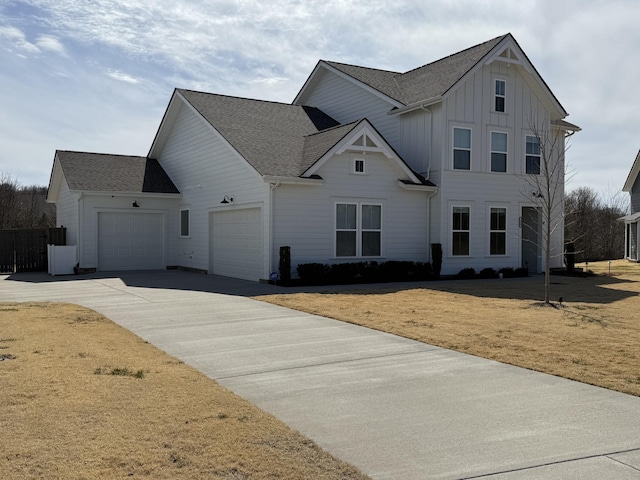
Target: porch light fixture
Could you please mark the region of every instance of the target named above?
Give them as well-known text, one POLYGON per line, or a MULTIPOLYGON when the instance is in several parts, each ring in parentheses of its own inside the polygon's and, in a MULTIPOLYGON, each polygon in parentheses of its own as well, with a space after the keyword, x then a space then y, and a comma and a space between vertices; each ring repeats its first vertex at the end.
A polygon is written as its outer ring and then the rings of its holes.
POLYGON ((132 207, 137 208, 138 208, 141 206, 137 203, 138 202, 134 200, 132 204, 132 207))
POLYGON ((228 204, 233 203, 233 196, 225 195, 224 195, 223 200, 219 203, 224 204, 228 204))

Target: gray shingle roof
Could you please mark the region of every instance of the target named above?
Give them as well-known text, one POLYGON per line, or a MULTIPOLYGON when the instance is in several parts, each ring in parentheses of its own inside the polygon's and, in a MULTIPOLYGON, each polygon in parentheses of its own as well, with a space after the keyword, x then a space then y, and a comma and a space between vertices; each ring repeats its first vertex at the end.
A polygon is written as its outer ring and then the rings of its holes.
POLYGON ((328 61, 324 62, 331 66, 379 91, 389 97, 405 105, 411 105, 425 100, 443 95, 500 42, 509 34, 493 39, 410 71, 403 73, 368 68, 328 61))
POLYGON ((316 161, 339 140, 338 135, 344 131, 343 136, 347 131, 342 128, 327 132, 311 140, 305 137, 336 126, 338 122, 316 108, 280 103, 178 89, 178 91, 261 175, 286 176, 300 176, 312 163, 316 161))
POLYGON ((156 160, 138 156, 130 156, 57 150, 56 154, 70 190, 110 192, 158 193, 180 193, 166 173, 156 160))

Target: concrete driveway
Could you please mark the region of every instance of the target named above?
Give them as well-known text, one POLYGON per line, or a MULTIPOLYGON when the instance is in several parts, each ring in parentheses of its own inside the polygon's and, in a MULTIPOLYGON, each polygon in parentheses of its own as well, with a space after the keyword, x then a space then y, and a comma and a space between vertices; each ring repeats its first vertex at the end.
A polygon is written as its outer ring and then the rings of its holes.
POLYGON ((336 456, 356 466, 375 479, 460 479, 483 478, 495 480, 546 479, 640 479, 640 398, 595 387, 451 351, 364 328, 251 300, 248 295, 279 292, 281 288, 231 279, 173 271, 84 276, 50 277, 44 274, 18 274, 0 277, 0 301, 60 301, 77 303, 96 310, 155 345, 205 373, 209 377, 284 421, 336 456))

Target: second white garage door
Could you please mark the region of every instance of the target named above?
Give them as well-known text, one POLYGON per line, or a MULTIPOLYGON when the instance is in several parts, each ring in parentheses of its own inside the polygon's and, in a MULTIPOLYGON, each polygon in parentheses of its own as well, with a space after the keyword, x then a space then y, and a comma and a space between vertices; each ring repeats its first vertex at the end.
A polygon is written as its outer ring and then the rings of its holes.
POLYGON ((163 247, 164 241, 164 215, 157 213, 129 213, 99 212, 98 217, 98 270, 103 271, 126 270, 149 270, 165 268, 163 247))
POLYGON ((210 272, 214 274, 256 281, 262 277, 262 266, 263 252, 261 211, 260 207, 211 213, 210 222, 211 227, 210 258, 210 272))

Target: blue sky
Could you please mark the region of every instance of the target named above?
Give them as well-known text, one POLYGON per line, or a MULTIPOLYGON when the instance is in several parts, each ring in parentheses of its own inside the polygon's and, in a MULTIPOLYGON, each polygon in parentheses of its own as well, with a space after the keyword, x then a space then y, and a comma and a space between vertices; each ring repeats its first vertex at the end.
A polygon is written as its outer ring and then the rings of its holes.
POLYGON ((291 102, 319 59, 331 60, 403 72, 511 31, 570 116, 566 119, 584 128, 572 138, 567 158, 575 174, 567 188, 587 186, 604 195, 620 191, 640 146, 640 90, 638 83, 640 64, 640 1, 538 0, 507 2, 459 0, 370 0, 361 2, 341 0, 259 0, 0 0, 0 174, 10 175, 22 184, 47 185, 55 149, 146 155, 174 87, 286 102, 291 102))

